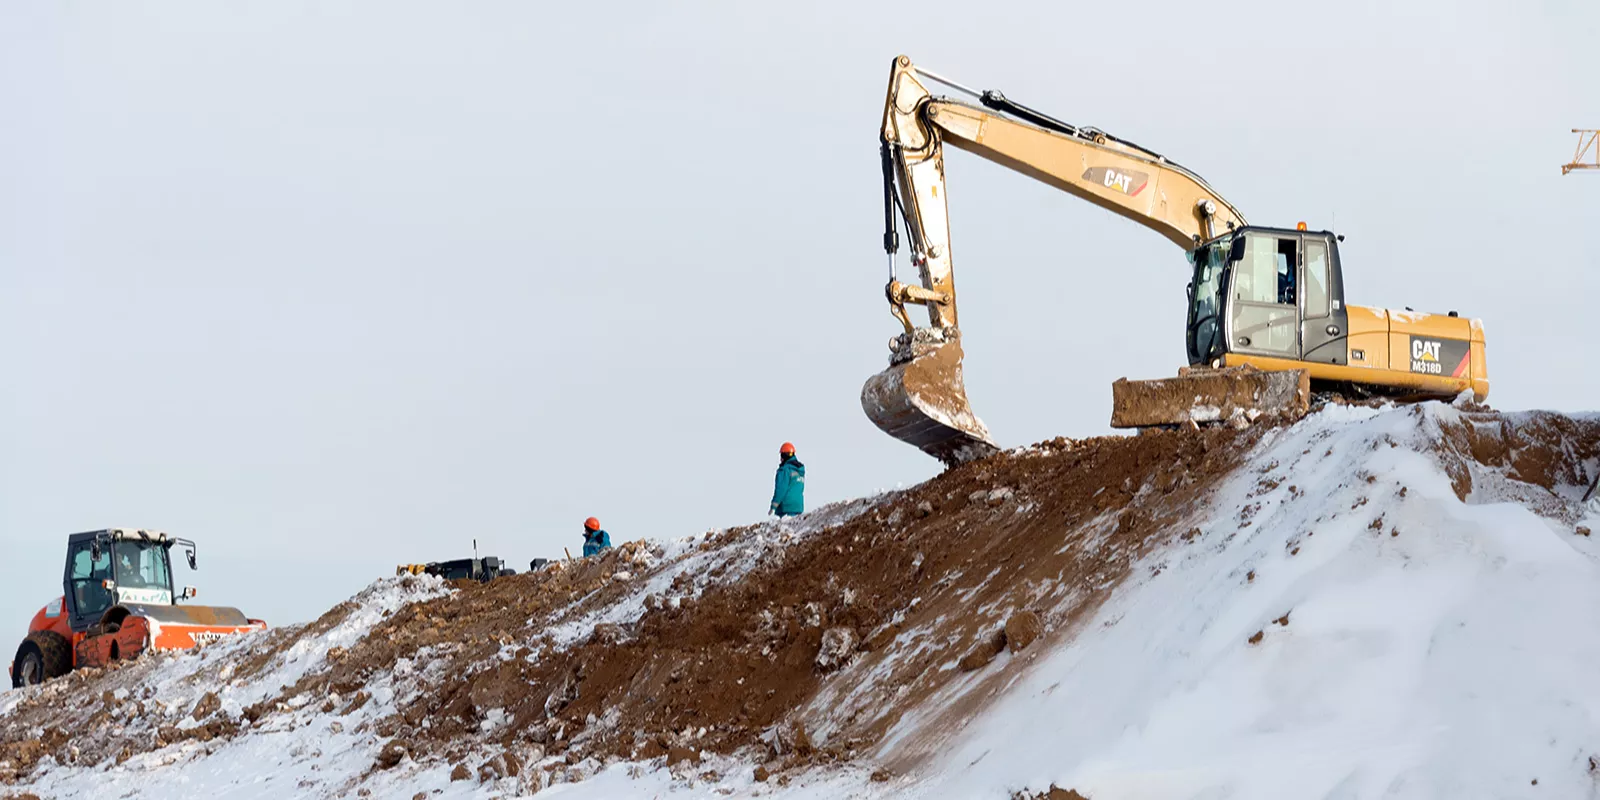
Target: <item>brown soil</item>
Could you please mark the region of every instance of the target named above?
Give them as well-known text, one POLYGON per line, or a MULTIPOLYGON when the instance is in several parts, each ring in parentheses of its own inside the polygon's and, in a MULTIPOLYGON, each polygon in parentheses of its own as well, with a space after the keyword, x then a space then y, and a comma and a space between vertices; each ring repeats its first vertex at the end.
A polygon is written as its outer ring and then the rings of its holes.
MULTIPOLYGON (((0 726, 0 778, 24 778, 42 756, 81 751, 81 764, 121 760, 177 741, 236 736, 242 726, 285 711, 300 694, 330 713, 345 713, 367 701, 367 681, 407 657, 419 665, 417 698, 373 728, 388 741, 373 769, 393 768, 407 758, 464 766, 472 779, 501 773, 488 752, 525 764, 563 753, 569 766, 594 757, 686 757, 756 747, 777 781, 791 767, 850 758, 879 739, 899 715, 962 673, 938 668, 985 641, 993 653, 974 675, 989 684, 1034 656, 1033 641, 1066 635, 1153 547, 1194 526, 1175 523, 1203 506, 1209 487, 1231 470, 1260 429, 1241 433, 1220 429, 1054 442, 959 467, 919 487, 884 498, 873 510, 841 525, 767 549, 758 565, 735 581, 713 566, 707 574, 684 575, 632 625, 597 625, 586 639, 562 648, 545 632, 550 625, 628 598, 656 568, 654 546, 632 541, 603 555, 483 584, 466 584, 446 597, 402 607, 347 650, 328 653, 327 666, 234 718, 219 712, 214 695, 182 711, 203 724, 185 731, 167 724, 152 735, 107 733, 112 709, 155 700, 134 695, 117 701, 108 690, 135 680, 107 681, 103 671, 84 670, 53 683, 0 726), (818 695, 822 687, 861 687, 859 702, 846 706, 818 695), (919 650, 899 634, 915 627, 947 645, 919 650), (885 680, 863 683, 858 677, 892 658, 885 680), (39 741, 29 731, 54 716, 73 735, 51 727, 39 741), (486 733, 482 723, 491 710, 502 709, 508 722, 486 733), (826 741, 814 741, 808 730, 829 730, 826 741), (825 634, 832 655, 819 661, 825 634)), ((347 602, 307 626, 269 631, 266 646, 233 664, 235 678, 260 675, 296 642, 339 625, 355 608, 347 602)), ((737 528, 706 537, 700 552, 738 551, 744 538, 774 530, 737 528)), ((917 760, 909 757, 884 766, 901 775, 917 760)), ((134 674, 159 666, 138 662, 134 674)))
MULTIPOLYGON (((605 576, 634 566, 645 545, 636 543, 565 569, 506 578, 401 609, 326 672, 309 678, 290 692, 353 694, 374 672, 427 647, 442 676, 378 730, 439 756, 458 750, 464 740, 482 739, 502 747, 538 745, 551 754, 567 752, 571 761, 593 756, 647 757, 687 749, 720 753, 755 746, 787 765, 850 757, 882 735, 899 714, 958 674, 937 668, 984 640, 997 656, 1005 647, 1004 623, 1022 608, 1041 609, 1014 617, 1019 650, 1034 638, 1058 635, 1097 605, 1137 559, 1165 538, 1171 522, 1191 511, 1217 477, 1227 473, 1257 433, 1207 430, 1048 443, 1024 455, 1004 455, 955 469, 841 526, 792 542, 736 582, 709 585, 698 597, 657 598, 637 624, 598 626, 587 640, 562 650, 532 631, 574 602, 596 609, 634 590, 605 576), (825 634, 840 630, 851 631, 856 653, 838 655, 856 675, 890 655, 897 656, 890 680, 873 687, 875 713, 852 719, 808 711, 831 664, 818 664, 825 634), (825 747, 789 746, 770 733, 788 718, 835 730, 825 747), (965 639, 968 645, 913 654, 896 632, 917 625, 932 627, 935 639, 965 639), (497 707, 513 719, 490 735, 479 732, 482 719, 497 707), (1060 586, 1070 589, 1071 602, 1060 602, 1060 586), (503 647, 516 657, 496 660, 503 647)), ((704 546, 729 547, 753 530, 727 530, 704 546)), ((836 685, 853 686, 855 679, 841 672, 836 685)))
MULTIPOLYGON (((1265 430, 1258 426, 1242 431, 1213 428, 1072 441, 1061 439, 958 467, 918 487, 886 496, 866 513, 832 528, 772 545, 782 531, 769 525, 709 533, 693 554, 707 556, 707 567, 642 600, 647 611, 634 623, 596 625, 576 644, 558 645, 550 628, 641 594, 644 581, 682 562, 658 563, 663 551, 643 542, 627 543, 603 555, 483 584, 465 584, 447 596, 402 607, 347 650, 327 653, 328 666, 234 718, 220 711, 214 695, 183 711, 202 724, 112 733, 111 719, 138 719, 156 698, 139 694, 137 677, 159 667, 160 659, 74 673, 37 691, 0 723, 0 783, 16 783, 47 754, 64 763, 106 764, 180 740, 228 737, 299 700, 342 715, 369 702, 367 683, 402 658, 413 659, 415 699, 373 727, 387 742, 373 769, 393 768, 408 758, 463 767, 466 781, 574 770, 612 758, 659 758, 692 766, 701 755, 745 750, 764 755, 762 774, 782 784, 792 768, 868 753, 912 707, 929 715, 881 761, 886 774, 905 775, 941 752, 947 734, 1055 643, 1073 635, 1144 558, 1163 548, 1210 547, 1232 532, 1201 530, 1212 490, 1265 430), (737 578, 727 570, 748 547, 757 563, 737 578), (119 700, 110 691, 120 686, 135 692, 119 700), (498 708, 506 723, 485 726, 498 708)), ((1443 429, 1438 453, 1458 490, 1543 492, 1558 516, 1571 487, 1587 485, 1600 455, 1600 421, 1472 411, 1443 429)), ((235 680, 261 674, 294 643, 340 624, 355 607, 344 603, 307 627, 272 630, 254 656, 231 663, 235 680)), ((1055 788, 1018 797, 1082 797, 1055 788)), ((1240 528, 1253 524, 1249 506, 1237 512, 1240 528)))
POLYGON ((1074 790, 1066 789, 1061 789, 1052 785, 1046 792, 1018 792, 1013 795, 1013 800, 1091 800, 1088 797, 1074 790))
POLYGON ((1460 423, 1442 425, 1442 443, 1437 454, 1450 476, 1457 496, 1465 500, 1474 489, 1488 488, 1501 490, 1545 515, 1557 518, 1564 516, 1557 507, 1571 504, 1558 502, 1555 493, 1562 489, 1577 499, 1596 477, 1594 463, 1600 459, 1600 419, 1580 419, 1549 412, 1530 412, 1508 415, 1487 411, 1463 411, 1460 423))

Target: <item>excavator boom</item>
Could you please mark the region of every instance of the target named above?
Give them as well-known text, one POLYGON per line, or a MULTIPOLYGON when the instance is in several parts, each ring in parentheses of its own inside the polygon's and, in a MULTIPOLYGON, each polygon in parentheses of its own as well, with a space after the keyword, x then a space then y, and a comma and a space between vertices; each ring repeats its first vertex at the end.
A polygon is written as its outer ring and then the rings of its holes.
POLYGON ((863 409, 882 430, 953 466, 997 451, 985 425, 971 410, 964 387, 943 159, 945 143, 1017 171, 1148 227, 1184 249, 1245 223, 1244 217, 1196 174, 1152 151, 1096 129, 1071 125, 1006 99, 999 92, 977 92, 916 67, 902 55, 892 65, 881 132, 885 203, 884 247, 889 255, 890 279, 885 291, 892 311, 905 330, 890 342, 890 368, 868 380, 862 395, 863 409), (905 227, 916 282, 901 282, 896 264, 899 242, 897 222, 905 227), (924 79, 945 84, 978 100, 977 104, 932 95, 924 79), (923 305, 928 311, 928 327, 913 325, 906 305, 923 305))

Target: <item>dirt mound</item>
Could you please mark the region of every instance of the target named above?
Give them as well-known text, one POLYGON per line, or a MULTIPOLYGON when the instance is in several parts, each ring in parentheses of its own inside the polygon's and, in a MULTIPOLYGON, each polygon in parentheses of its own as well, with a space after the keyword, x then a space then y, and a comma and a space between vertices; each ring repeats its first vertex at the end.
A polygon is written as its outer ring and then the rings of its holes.
POLYGON ((1155 548, 1263 431, 1205 430, 1048 442, 955 469, 919 487, 859 504, 839 519, 764 524, 705 534, 685 546, 630 542, 598 556, 482 584, 464 583, 440 597, 397 607, 351 645, 318 652, 319 664, 243 708, 226 709, 206 683, 275 682, 282 663, 358 613, 356 601, 343 604, 309 625, 276 630, 196 672, 197 694, 181 703, 163 702, 150 685, 168 656, 69 675, 19 702, 0 724, 0 782, 15 784, 44 761, 81 764, 116 763, 177 742, 226 740, 311 707, 341 717, 367 705, 380 678, 393 679, 392 712, 370 723, 370 732, 386 742, 370 768, 382 772, 408 759, 466 765, 466 779, 493 779, 516 771, 530 789, 579 776, 615 759, 666 758, 687 768, 703 756, 749 749, 775 773, 798 766, 857 757, 903 714, 965 672, 947 668, 983 641, 998 645, 972 671, 993 681, 1035 641, 1062 635, 1155 548), (842 703, 833 687, 854 687, 857 695, 842 703), (914 641, 899 635, 917 626, 914 641))
POLYGON ((1437 454, 1450 476, 1454 490, 1462 500, 1521 502, 1552 518, 1572 518, 1574 506, 1571 501, 1581 499, 1594 481, 1600 459, 1600 418, 1582 418, 1542 411, 1505 414, 1482 410, 1471 410, 1443 416, 1439 424, 1441 446, 1437 454))
POLYGON ((355 638, 367 626, 350 624, 356 611, 375 618, 383 609, 362 605, 380 593, 395 605, 444 591, 436 579, 410 578, 373 586, 309 624, 283 627, 226 640, 187 652, 151 652, 133 661, 116 661, 102 669, 80 669, 33 689, 0 695, 0 785, 18 783, 43 765, 121 765, 135 757, 181 743, 206 748, 250 730, 256 723, 290 709, 284 676, 320 669, 329 653, 317 644, 332 632, 355 638), (219 694, 226 687, 246 687, 246 695, 261 699, 247 708, 225 708, 219 694))
POLYGON ((1017 649, 1064 629, 1099 600, 1219 476, 1227 473, 1259 432, 1192 431, 1076 441, 1058 440, 953 470, 922 486, 887 497, 866 514, 821 532, 796 537, 771 524, 723 531, 697 545, 702 552, 738 552, 747 541, 777 539, 736 581, 728 578, 741 567, 730 560, 699 574, 682 571, 650 592, 640 586, 652 550, 634 542, 601 557, 473 587, 400 610, 335 664, 290 692, 354 694, 376 673, 405 658, 420 664, 418 692, 378 730, 407 743, 411 753, 457 758, 468 741, 521 752, 528 763, 560 754, 562 766, 683 751, 722 753, 753 746, 785 766, 851 757, 876 740, 890 722, 957 674, 937 669, 981 638, 998 637, 1004 648, 1006 619, 1029 605, 1012 625, 1017 649), (840 685, 868 686, 882 697, 863 698, 843 720, 809 712, 824 676, 840 668, 857 675, 886 664, 888 680, 861 684, 846 675, 840 685), (549 634, 559 621, 594 612, 644 591, 638 619, 598 623, 569 644, 549 634), (903 627, 943 618, 936 635, 949 644, 931 649, 895 640, 903 627), (806 729, 827 732, 826 744, 812 743, 806 729), (1065 611, 1057 601, 1063 590, 1076 599, 1065 611))
MULTIPOLYGON (((956 468, 918 487, 805 515, 663 543, 630 542, 602 555, 480 584, 411 586, 422 579, 389 579, 305 626, 271 631, 249 642, 182 657, 205 661, 184 679, 181 702, 156 691, 167 655, 69 677, 0 704, 0 783, 17 783, 43 764, 114 764, 181 741, 203 747, 257 730, 304 727, 309 709, 337 734, 346 726, 372 741, 366 772, 341 792, 412 762, 445 765, 453 780, 491 782, 510 791, 584 777, 617 760, 652 760, 697 777, 704 759, 738 752, 778 782, 793 768, 871 756, 887 776, 908 774, 942 753, 947 737, 1031 662, 1072 636, 1118 587, 1157 573, 1196 548, 1214 548, 1255 524, 1260 505, 1211 509, 1212 492, 1271 428, 1182 430, 1074 441, 1059 439, 956 468), (1226 524, 1198 526, 1223 511, 1226 524), (240 686, 260 686, 245 701, 240 686)), ((1460 497, 1490 500, 1512 493, 1550 497, 1551 515, 1569 514, 1600 460, 1600 420, 1430 406, 1417 408, 1460 497)), ((1263 471, 1251 498, 1278 489, 1279 479, 1263 471)), ((1075 796, 1055 788, 1026 796, 1075 796)))

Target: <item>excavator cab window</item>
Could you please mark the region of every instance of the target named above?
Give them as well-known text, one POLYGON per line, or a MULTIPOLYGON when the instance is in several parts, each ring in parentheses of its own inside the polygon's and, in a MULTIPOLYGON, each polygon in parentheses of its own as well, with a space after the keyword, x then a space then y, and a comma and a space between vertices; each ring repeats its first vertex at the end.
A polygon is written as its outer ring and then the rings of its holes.
POLYGON ((1326 243, 1308 237, 1304 243, 1305 260, 1304 313, 1307 319, 1326 317, 1330 314, 1329 265, 1326 243))
POLYGON ((1297 304, 1298 236, 1281 236, 1262 231, 1248 231, 1242 234, 1246 241, 1244 257, 1234 265, 1228 300, 1230 306, 1231 324, 1229 350, 1259 353, 1275 357, 1295 359, 1299 358, 1299 316, 1297 304))
POLYGON ((1234 236, 1229 234, 1199 247, 1191 253, 1194 271, 1189 288, 1189 308, 1187 332, 1188 363, 1195 364, 1205 363, 1221 353, 1218 346, 1224 343, 1222 337, 1221 302, 1224 282, 1228 266, 1232 257, 1234 236))
POLYGON ((1297 301, 1296 283, 1298 267, 1297 241, 1289 239, 1279 239, 1277 242, 1278 248, 1276 260, 1277 270, 1278 303, 1282 305, 1294 305, 1297 301))

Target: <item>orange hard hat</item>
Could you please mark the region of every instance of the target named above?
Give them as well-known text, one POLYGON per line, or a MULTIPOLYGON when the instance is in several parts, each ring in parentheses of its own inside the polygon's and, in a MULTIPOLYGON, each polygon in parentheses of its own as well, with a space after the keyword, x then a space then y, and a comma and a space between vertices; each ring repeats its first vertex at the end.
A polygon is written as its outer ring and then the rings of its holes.
POLYGON ((589 530, 600 530, 600 524, 596 517, 590 517, 584 522, 584 527, 589 530))
POLYGON ((786 442, 780 446, 780 454, 791 455, 796 452, 795 447, 792 443, 786 442))

